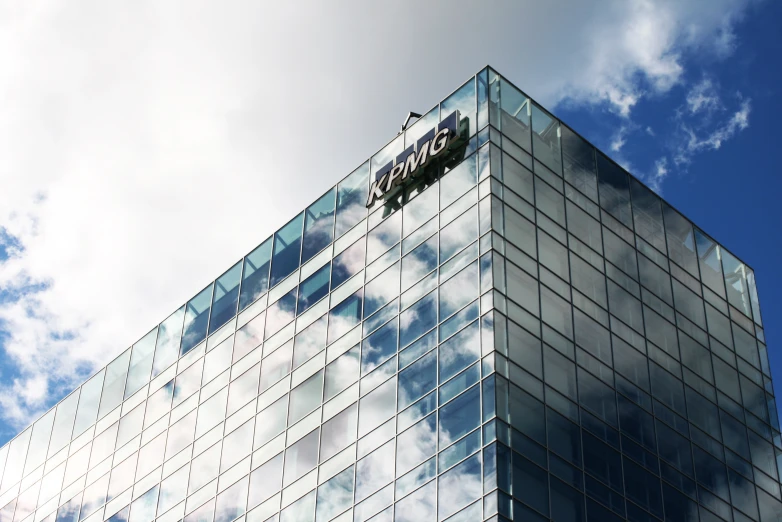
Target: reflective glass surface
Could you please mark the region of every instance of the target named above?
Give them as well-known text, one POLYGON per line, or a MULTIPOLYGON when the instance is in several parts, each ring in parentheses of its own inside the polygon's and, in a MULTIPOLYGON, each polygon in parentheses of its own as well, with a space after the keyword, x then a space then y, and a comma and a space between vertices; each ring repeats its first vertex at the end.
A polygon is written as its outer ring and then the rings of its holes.
POLYGON ((160 522, 447 521, 763 521, 782 518, 780 475, 782 446, 754 271, 493 70, 485 68, 135 343, 0 450, 0 522, 160 522), (369 184, 410 147, 432 136, 434 127, 457 109, 462 119, 452 146, 385 200, 365 209, 369 184))

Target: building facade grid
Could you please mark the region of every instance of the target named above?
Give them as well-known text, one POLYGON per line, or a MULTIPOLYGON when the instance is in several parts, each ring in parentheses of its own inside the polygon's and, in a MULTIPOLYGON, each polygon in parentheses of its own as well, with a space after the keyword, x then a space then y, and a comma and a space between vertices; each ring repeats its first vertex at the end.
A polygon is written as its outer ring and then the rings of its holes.
POLYGON ((0 522, 128 522, 337 521, 611 520, 760 521, 781 519, 779 426, 753 271, 631 176, 489 67, 475 76, 0 450, 0 522), (396 194, 365 209, 368 185, 387 164, 457 109, 464 124, 463 142, 396 194))

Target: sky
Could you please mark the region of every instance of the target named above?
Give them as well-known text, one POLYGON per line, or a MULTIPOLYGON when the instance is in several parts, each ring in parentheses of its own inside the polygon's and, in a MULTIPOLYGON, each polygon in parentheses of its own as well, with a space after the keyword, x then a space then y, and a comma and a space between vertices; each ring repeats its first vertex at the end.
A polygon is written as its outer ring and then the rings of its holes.
POLYGON ((782 112, 779 93, 782 4, 768 0, 618 0, 367 2, 134 1, 123 5, 100 1, 0 0, 0 363, 0 443, 4 443, 149 330, 390 140, 409 111, 425 112, 488 63, 637 176, 755 270, 774 377, 782 379, 782 325, 782 281, 777 261, 782 255, 779 167, 773 160, 782 112))

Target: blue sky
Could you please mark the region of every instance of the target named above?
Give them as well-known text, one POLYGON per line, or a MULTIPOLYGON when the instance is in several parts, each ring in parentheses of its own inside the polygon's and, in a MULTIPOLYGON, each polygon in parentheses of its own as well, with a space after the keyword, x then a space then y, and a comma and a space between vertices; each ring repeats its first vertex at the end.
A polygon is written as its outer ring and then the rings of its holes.
POLYGON ((167 3, 138 1, 121 12, 97 0, 82 0, 36 7, 0 0, 0 99, 8 101, 0 127, 0 413, 0 443, 6 441, 179 306, 392 138, 408 111, 423 112, 488 63, 643 180, 755 270, 774 377, 782 376, 782 357, 779 352, 782 284, 776 261, 782 253, 779 231, 782 215, 776 196, 782 186, 774 158, 782 105, 779 99, 782 5, 769 0, 613 0, 538 2, 499 0, 481 8, 466 0, 449 1, 449 9, 406 0, 390 4, 347 0, 337 9, 306 1, 267 6, 247 1, 227 6, 189 1, 190 12, 167 3), (289 28, 296 27, 301 37, 290 41, 289 28))

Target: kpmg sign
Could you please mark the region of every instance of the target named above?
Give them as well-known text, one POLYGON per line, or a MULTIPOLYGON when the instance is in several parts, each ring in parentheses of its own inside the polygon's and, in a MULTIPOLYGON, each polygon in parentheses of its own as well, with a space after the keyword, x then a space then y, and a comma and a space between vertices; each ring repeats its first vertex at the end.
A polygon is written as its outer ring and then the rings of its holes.
POLYGON ((414 177, 424 170, 422 168, 449 150, 451 144, 459 135, 459 126, 460 120, 458 111, 454 111, 436 126, 425 134, 401 153, 392 161, 376 172, 375 179, 370 187, 366 206, 371 207, 377 200, 381 200, 393 193, 396 187, 414 177))

